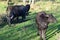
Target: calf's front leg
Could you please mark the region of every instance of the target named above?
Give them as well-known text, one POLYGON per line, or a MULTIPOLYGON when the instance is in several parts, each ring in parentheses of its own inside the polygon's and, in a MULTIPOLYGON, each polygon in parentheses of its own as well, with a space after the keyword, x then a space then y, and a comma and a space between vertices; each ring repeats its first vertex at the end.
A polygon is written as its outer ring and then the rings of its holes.
POLYGON ((42 38, 42 30, 39 30, 40 40, 44 40, 42 38))
POLYGON ((46 29, 42 30, 42 39, 45 40, 46 40, 46 29))

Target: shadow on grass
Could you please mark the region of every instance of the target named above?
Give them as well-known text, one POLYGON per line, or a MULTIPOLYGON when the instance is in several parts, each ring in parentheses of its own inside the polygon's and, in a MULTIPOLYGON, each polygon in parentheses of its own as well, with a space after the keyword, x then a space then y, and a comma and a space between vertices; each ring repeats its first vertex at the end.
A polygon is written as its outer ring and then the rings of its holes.
POLYGON ((4 16, 0 16, 0 28, 5 27, 3 26, 7 25, 7 22, 6 15, 2 15, 4 16))
POLYGON ((59 33, 60 31, 60 24, 54 25, 56 24, 52 25, 51 24, 51 28, 50 25, 47 31, 47 39, 52 38, 55 34, 56 36, 56 32, 59 33))
MULTIPOLYGON (((37 33, 36 33, 38 30, 36 30, 37 28, 35 23, 34 26, 33 25, 30 25, 30 26, 25 26, 25 27, 28 27, 28 29, 30 29, 30 31, 31 33, 30 33, 26 30, 27 31, 27 34, 23 36, 21 36, 21 38, 20 38, 21 40, 30 40, 36 38, 38 36, 37 33), (32 29, 34 29, 32 30, 32 29), (31 31, 32 31, 32 32, 31 31)), ((59 26, 60 26, 60 24, 54 26, 54 25, 50 25, 47 31, 47 40, 55 35, 56 32, 60 32, 60 27, 59 26), (56 30, 56 29, 58 29, 56 30)))
MULTIPOLYGON (((19 19, 17 23, 17 20, 14 20, 12 24, 15 24, 25 22, 31 20, 35 18, 36 13, 33 13, 27 16, 25 21, 22 21, 22 19, 19 19)), ((8 25, 7 20, 5 15, 3 16, 2 17, 0 21, 0 28, 4 27, 4 26, 8 25)), ((31 12, 30 11, 30 13, 31 13, 31 12)))
MULTIPOLYGON (((24 36, 19 36, 21 37, 17 40, 29 40, 37 38, 38 36, 36 32, 38 31, 35 23, 34 22, 34 26, 33 24, 25 26, 25 28, 29 28, 27 30, 23 30, 27 33, 25 35, 21 34, 24 36)), ((59 32, 60 32, 60 26, 59 28, 60 24, 57 25, 53 24, 54 25, 50 25, 47 31, 47 40, 57 34, 54 33, 59 32), (56 29, 57 29, 57 30, 56 31, 56 29)), ((40 36, 39 35, 39 37, 40 37, 40 36)))
POLYGON ((32 22, 30 25, 26 25, 26 26, 20 28, 19 26, 19 28, 15 28, 13 27, 4 33, 0 35, 0 36, 2 40, 8 39, 13 40, 29 40, 34 38, 38 36, 36 34, 37 30, 35 26, 35 22, 34 25, 32 22), (1 37, 1 35, 2 35, 2 36, 1 37), (7 35, 8 35, 8 36, 7 37, 7 35), (2 39, 2 38, 3 38, 4 39, 2 39), (10 38, 11 38, 12 39, 10 39, 10 38))

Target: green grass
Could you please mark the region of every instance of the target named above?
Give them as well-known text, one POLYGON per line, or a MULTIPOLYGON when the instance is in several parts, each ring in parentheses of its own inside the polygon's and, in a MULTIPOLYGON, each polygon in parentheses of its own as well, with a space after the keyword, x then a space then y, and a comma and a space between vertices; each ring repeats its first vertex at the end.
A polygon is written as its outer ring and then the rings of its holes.
POLYGON ((2 2, 2 4, 0 1, 0 14, 4 13, 6 9, 7 6, 5 5, 7 4, 2 2))
MULTIPOLYGON (((43 8, 31 11, 31 14, 30 12, 29 17, 28 15, 26 20, 28 21, 23 22, 19 23, 21 22, 15 24, 14 26, 12 23, 12 27, 9 27, 6 23, 2 23, 0 26, 0 40, 39 40, 40 38, 41 37, 37 35, 37 30, 38 32, 37 27, 37 26, 35 22, 35 18, 38 11, 39 10, 43 10, 47 12, 45 13, 51 13, 56 17, 57 21, 57 23, 50 23, 48 28, 47 31, 46 35, 48 36, 46 36, 48 40, 55 40, 59 37, 56 35, 60 35, 59 32, 60 34, 60 6, 58 4, 57 6, 58 2, 56 5, 50 4, 51 5, 48 5, 52 7, 48 10, 45 10, 47 6, 45 5, 49 3, 46 2, 39 2, 41 3, 36 3, 36 5, 39 5, 43 8), (51 9, 52 8, 54 9, 51 9), (58 32, 58 33, 57 34, 57 32, 58 32)), ((4 10, 5 12, 6 8, 6 5, 2 4, 0 4, 1 7, 0 8, 1 9, 0 12, 1 13, 2 11, 2 14, 4 10)))

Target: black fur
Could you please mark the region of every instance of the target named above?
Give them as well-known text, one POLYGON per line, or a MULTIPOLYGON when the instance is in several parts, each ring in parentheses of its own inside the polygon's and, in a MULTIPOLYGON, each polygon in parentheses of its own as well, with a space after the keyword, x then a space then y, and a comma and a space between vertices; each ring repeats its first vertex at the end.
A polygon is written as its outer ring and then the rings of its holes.
POLYGON ((10 20, 11 21, 15 18, 17 17, 17 20, 20 15, 22 18, 22 20, 27 18, 26 17, 29 13, 28 12, 30 8, 30 5, 28 3, 26 6, 22 5, 18 5, 12 6, 7 8, 7 11, 9 8, 10 12, 9 17, 8 17, 10 20))

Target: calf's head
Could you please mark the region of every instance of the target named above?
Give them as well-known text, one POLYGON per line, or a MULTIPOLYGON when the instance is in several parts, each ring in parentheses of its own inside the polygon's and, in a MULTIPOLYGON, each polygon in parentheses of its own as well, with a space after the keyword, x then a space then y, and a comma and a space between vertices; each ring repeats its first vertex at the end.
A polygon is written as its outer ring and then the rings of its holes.
POLYGON ((51 23, 55 23, 57 21, 55 17, 51 14, 47 14, 46 17, 48 22, 51 23))
POLYGON ((28 12, 30 8, 30 4, 27 4, 26 7, 28 8, 28 12))
POLYGON ((29 15, 29 12, 28 12, 30 9, 30 4, 27 4, 26 7, 26 15, 29 15))

